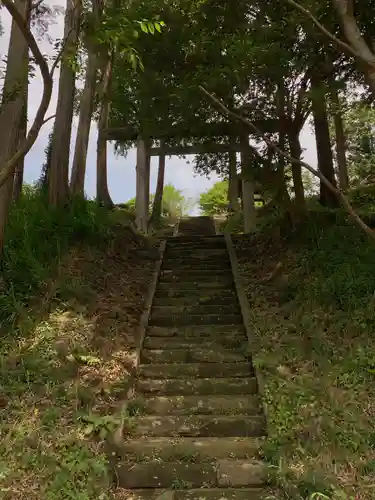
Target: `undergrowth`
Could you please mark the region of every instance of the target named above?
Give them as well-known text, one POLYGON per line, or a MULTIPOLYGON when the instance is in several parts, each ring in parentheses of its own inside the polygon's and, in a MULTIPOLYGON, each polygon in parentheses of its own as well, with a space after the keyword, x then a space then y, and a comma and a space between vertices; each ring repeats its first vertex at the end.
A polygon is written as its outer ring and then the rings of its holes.
POLYGON ((264 399, 268 409, 269 435, 263 452, 272 467, 271 480, 280 489, 275 498, 299 500, 314 498, 334 500, 373 500, 375 493, 375 314, 374 304, 375 276, 374 244, 355 227, 343 221, 332 226, 323 216, 298 228, 290 235, 275 239, 272 228, 252 237, 239 239, 236 244, 250 299, 255 350, 254 361, 264 382, 264 399), (273 275, 277 263, 281 263, 281 271, 273 275))
POLYGON ((142 239, 136 237, 103 209, 91 202, 76 200, 63 210, 51 210, 35 189, 27 189, 17 207, 13 207, 7 231, 2 273, 3 280, 0 298, 0 314, 2 329, 0 342, 0 499, 6 500, 103 500, 111 498, 112 476, 103 442, 127 416, 122 410, 122 403, 129 387, 134 360, 137 327, 142 308, 144 294, 153 268, 153 259, 141 257, 138 251, 144 247, 142 239))
POLYGON ((30 298, 40 293, 47 285, 48 281, 56 270, 59 262, 72 244, 79 242, 93 244, 101 242, 111 234, 111 227, 108 220, 108 212, 93 202, 81 199, 74 199, 67 207, 54 209, 48 205, 44 196, 37 188, 26 186, 19 202, 12 207, 5 235, 5 242, 3 255, 1 263, 0 302, 0 327, 6 327, 14 323, 20 311, 29 304, 30 298))

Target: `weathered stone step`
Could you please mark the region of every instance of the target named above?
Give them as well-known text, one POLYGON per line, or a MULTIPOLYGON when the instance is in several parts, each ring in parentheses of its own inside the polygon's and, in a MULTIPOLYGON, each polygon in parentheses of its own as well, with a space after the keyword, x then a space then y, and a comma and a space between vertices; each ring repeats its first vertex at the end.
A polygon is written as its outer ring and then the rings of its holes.
POLYGON ((240 313, 236 314, 188 314, 190 313, 175 315, 156 316, 152 313, 150 321, 150 325, 159 326, 167 326, 190 325, 212 325, 213 330, 217 324, 230 324, 234 325, 243 323, 242 316, 240 313))
POLYGON ((208 363, 229 362, 242 362, 248 360, 249 356, 246 354, 245 349, 220 350, 219 346, 216 346, 215 349, 205 349, 203 344, 200 348, 186 349, 143 349, 141 355, 141 362, 144 363, 197 363, 204 362, 208 363))
POLYGON ((214 305, 183 305, 175 306, 177 305, 163 306, 153 306, 151 314, 151 318, 154 319, 176 316, 189 314, 202 316, 209 315, 219 316, 220 315, 225 315, 230 316, 234 314, 240 315, 240 309, 239 304, 231 303, 232 304, 214 305))
POLYGON ((194 377, 197 378, 210 378, 247 377, 254 375, 253 367, 251 362, 247 361, 246 362, 224 363, 201 363, 147 364, 140 365, 139 370, 139 376, 144 378, 157 379, 182 378, 194 377))
POLYGON ((193 395, 226 395, 230 394, 235 395, 241 395, 245 398, 249 395, 253 395, 258 392, 257 381, 254 376, 249 378, 219 378, 183 379, 156 379, 152 380, 142 379, 137 379, 137 388, 140 393, 158 395, 174 395, 178 396, 193 395))
POLYGON ((189 259, 189 261, 180 259, 176 260, 171 260, 169 259, 164 262, 161 270, 164 272, 181 272, 181 273, 190 271, 194 272, 198 271, 214 271, 231 270, 231 266, 229 258, 226 260, 221 260, 213 261, 209 260, 203 261, 197 261, 193 259, 189 259))
POLYGON ((160 281, 179 281, 177 282, 186 281, 218 281, 233 282, 233 277, 231 269, 223 269, 219 271, 215 270, 196 270, 193 272, 192 270, 181 272, 183 271, 162 271, 160 277, 160 281))
POLYGON ((159 296, 154 298, 153 305, 156 306, 182 306, 199 305, 203 306, 205 305, 209 306, 233 304, 238 306, 238 301, 237 297, 234 292, 234 293, 221 296, 208 297, 202 296, 203 297, 195 296, 171 297, 159 296))
POLYGON ((173 248, 167 248, 164 253, 164 260, 176 258, 179 259, 197 259, 201 258, 210 260, 210 257, 213 261, 213 258, 221 258, 228 259, 228 253, 226 248, 215 248, 205 247, 196 248, 190 247, 192 248, 179 248, 181 249, 173 248))
POLYGON ((206 298, 224 297, 228 297, 232 299, 237 296, 236 295, 235 287, 217 287, 217 281, 213 286, 204 288, 200 287, 188 287, 188 289, 180 287, 176 287, 176 285, 171 286, 170 283, 168 287, 166 284, 160 288, 157 285, 155 295, 156 298, 180 298, 182 297, 192 299, 206 298))
POLYGON ((262 408, 258 395, 226 395, 182 396, 163 396, 142 398, 138 398, 132 401, 133 407, 138 410, 141 415, 150 415, 154 414, 161 415, 213 415, 217 414, 226 415, 252 415, 261 414, 262 408))
POLYGON ((167 240, 167 247, 165 248, 172 249, 199 248, 221 248, 226 249, 226 243, 224 237, 220 236, 219 237, 197 238, 175 239, 171 239, 167 240))
POLYGON ((167 292, 167 293, 172 295, 177 292, 184 292, 185 295, 191 291, 193 291, 195 295, 199 293, 203 294, 214 293, 220 290, 234 290, 234 285, 229 282, 222 281, 216 280, 218 281, 190 282, 158 282, 156 289, 158 294, 167 292))
POLYGON ((223 252, 219 253, 215 252, 211 253, 194 252, 194 254, 188 253, 182 254, 177 252, 173 255, 168 255, 166 252, 164 255, 163 266, 171 266, 175 267, 180 266, 192 266, 209 265, 211 264, 216 266, 222 264, 225 266, 230 267, 230 262, 229 255, 223 252))
MULTIPOLYGON (((188 338, 192 337, 203 338, 210 337, 217 338, 223 335, 236 337, 234 336, 245 334, 245 329, 243 324, 239 325, 216 325, 214 326, 202 325, 175 327, 168 327, 150 326, 147 330, 147 336, 149 337, 153 336, 158 337, 171 337, 188 338)), ((209 338, 205 340, 212 340, 209 338)))
POLYGON ((219 345, 228 348, 238 348, 247 344, 247 339, 245 335, 237 335, 233 336, 227 335, 215 335, 214 332, 210 339, 203 339, 199 337, 184 338, 178 337, 172 337, 168 338, 147 336, 144 341, 143 348, 160 349, 166 348, 171 349, 189 349, 198 346, 202 346, 202 340, 203 340, 205 348, 213 349, 219 345))
POLYGON ((142 437, 135 439, 128 439, 124 441, 118 451, 127 461, 142 462, 152 460, 196 462, 203 462, 226 458, 237 459, 253 459, 258 457, 264 438, 248 437, 222 437, 218 438, 214 437, 194 438, 185 437, 181 438, 159 437, 160 438, 142 437))
POLYGON ((129 430, 129 435, 133 436, 170 437, 184 436, 193 437, 258 437, 264 435, 265 429, 265 421, 264 416, 260 415, 229 416, 217 415, 192 415, 188 416, 138 416, 134 418, 134 424, 129 430))
POLYGON ((266 476, 265 466, 262 462, 253 460, 244 460, 238 461, 234 460, 222 459, 212 463, 197 464, 191 463, 150 461, 149 463, 135 463, 121 464, 116 470, 116 475, 118 479, 118 485, 124 488, 169 488, 178 487, 182 488, 217 487, 238 487, 261 486, 265 484, 266 476))
POLYGON ((264 488, 223 488, 173 489, 169 490, 163 489, 142 489, 130 490, 118 489, 118 497, 115 492, 115 500, 143 500, 264 500, 268 498, 275 498, 264 488))

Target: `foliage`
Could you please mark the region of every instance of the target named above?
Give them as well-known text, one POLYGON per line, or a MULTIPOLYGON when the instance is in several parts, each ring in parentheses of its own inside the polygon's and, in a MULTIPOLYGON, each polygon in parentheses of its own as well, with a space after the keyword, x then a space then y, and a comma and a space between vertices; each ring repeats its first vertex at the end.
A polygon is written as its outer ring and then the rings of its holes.
POLYGON ((92 241, 96 242, 111 235, 107 212, 95 203, 84 200, 72 200, 68 207, 63 209, 53 209, 48 206, 44 195, 36 188, 25 185, 19 202, 11 210, 8 224, 6 228, 4 250, 2 265, 2 279, 0 297, 0 323, 4 325, 15 320, 17 314, 31 297, 41 292, 56 269, 61 258, 73 242, 82 241, 92 241))
POLYGON ((200 195, 199 203, 201 210, 204 215, 210 215, 223 214, 227 212, 228 206, 228 181, 224 180, 216 183, 206 192, 200 195))

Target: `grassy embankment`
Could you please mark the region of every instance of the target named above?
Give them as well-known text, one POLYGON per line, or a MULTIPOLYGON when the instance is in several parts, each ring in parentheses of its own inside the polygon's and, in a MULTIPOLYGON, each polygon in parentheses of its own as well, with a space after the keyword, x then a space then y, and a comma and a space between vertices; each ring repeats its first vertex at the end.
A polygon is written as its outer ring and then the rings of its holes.
POLYGON ((129 371, 134 353, 135 333, 143 302, 144 295, 154 264, 152 258, 140 255, 139 249, 145 246, 145 241, 137 238, 126 228, 126 212, 107 213, 91 202, 74 202, 69 210, 55 212, 47 209, 41 197, 29 189, 12 212, 6 236, 0 295, 0 319, 2 328, 0 342, 0 497, 4 500, 103 500, 111 496, 106 455, 94 435, 99 433, 103 439, 118 423, 119 404, 129 378, 129 371))

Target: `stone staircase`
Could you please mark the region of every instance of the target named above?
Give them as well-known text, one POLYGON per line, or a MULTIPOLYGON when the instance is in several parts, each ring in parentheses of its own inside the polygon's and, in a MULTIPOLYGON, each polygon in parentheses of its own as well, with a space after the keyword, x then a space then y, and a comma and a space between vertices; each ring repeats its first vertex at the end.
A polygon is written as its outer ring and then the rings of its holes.
POLYGON ((265 469, 258 452, 265 432, 265 419, 257 393, 257 382, 247 351, 247 341, 225 241, 222 236, 204 236, 214 234, 212 220, 202 219, 181 221, 179 230, 185 235, 168 240, 159 281, 157 285, 148 330, 144 341, 137 383, 137 395, 130 408, 136 415, 122 448, 122 458, 117 465, 116 471, 118 486, 126 491, 125 498, 135 500, 157 499, 162 500, 260 500, 265 493, 265 469), (186 236, 193 229, 200 237, 186 236))

